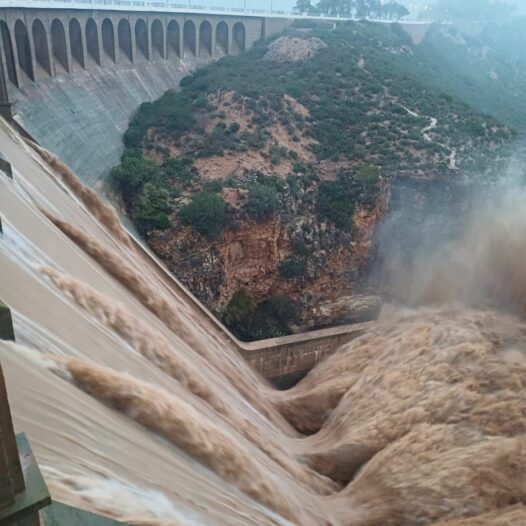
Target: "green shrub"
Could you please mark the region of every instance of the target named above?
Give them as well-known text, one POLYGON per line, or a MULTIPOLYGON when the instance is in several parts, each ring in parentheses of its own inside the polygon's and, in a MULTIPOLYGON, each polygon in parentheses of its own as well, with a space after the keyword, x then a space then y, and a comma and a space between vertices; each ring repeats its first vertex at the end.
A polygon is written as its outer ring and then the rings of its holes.
POLYGON ((204 192, 193 195, 191 202, 180 209, 179 216, 182 223, 193 227, 201 234, 211 236, 217 235, 222 231, 226 224, 226 213, 227 207, 225 202, 219 195, 209 192, 204 192))
POLYGON ((208 192, 218 193, 222 191, 223 187, 223 183, 222 180, 218 179, 219 180, 214 180, 206 181, 203 185, 203 191, 208 192))
POLYGON ((286 279, 294 279, 302 277, 306 274, 307 268, 307 264, 305 260, 294 256, 290 256, 285 259, 280 263, 279 267, 279 271, 280 275, 286 279))
POLYGON ((249 186, 249 194, 247 202, 245 206, 247 211, 250 215, 258 220, 262 220, 267 219, 275 213, 279 206, 278 191, 273 187, 257 183, 249 186))
POLYGON ((380 171, 378 167, 370 165, 362 165, 357 172, 355 176, 356 181, 363 184, 367 186, 372 185, 377 185, 380 179, 380 171))
POLYGON ((161 188, 150 182, 145 184, 140 194, 138 204, 134 213, 133 218, 139 230, 144 232, 153 229, 167 229, 172 225, 167 214, 171 212, 170 198, 170 194, 167 189, 161 188))
POLYGON ((226 326, 239 338, 244 341, 252 341, 283 336, 291 333, 290 325, 298 320, 299 315, 297 306, 286 297, 278 295, 270 297, 257 305, 245 289, 239 289, 234 295, 224 311, 222 319, 226 326))
POLYGON ((163 165, 163 169, 168 177, 181 186, 186 187, 190 185, 192 181, 196 178, 196 174, 192 168, 193 162, 192 157, 182 156, 177 158, 171 158, 166 160, 163 165))
POLYGON ((354 202, 350 196, 344 184, 340 181, 324 181, 319 185, 317 200, 317 211, 319 216, 323 219, 327 219, 333 222, 337 228, 346 229, 351 226, 352 216, 354 212, 354 202))

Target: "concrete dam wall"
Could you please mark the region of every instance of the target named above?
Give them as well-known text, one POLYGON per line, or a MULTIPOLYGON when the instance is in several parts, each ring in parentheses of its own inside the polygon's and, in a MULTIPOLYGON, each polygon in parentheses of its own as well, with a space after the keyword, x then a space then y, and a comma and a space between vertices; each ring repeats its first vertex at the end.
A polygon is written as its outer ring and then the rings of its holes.
POLYGON ((221 15, 77 9, 30 9, 0 8, 1 62, 16 120, 42 145, 55 152, 89 184, 94 185, 118 163, 122 152, 122 136, 133 113, 141 103, 158 99, 166 90, 176 88, 182 78, 194 69, 228 55, 235 55, 251 48, 256 41, 280 32, 291 22, 286 19, 268 19, 256 16, 221 15))
POLYGON ((197 61, 179 64, 145 62, 133 68, 115 70, 86 71, 75 75, 51 78, 28 86, 19 92, 14 105, 15 118, 38 142, 52 151, 59 152, 62 159, 78 173, 84 181, 94 186, 98 179, 106 175, 112 167, 118 164, 123 149, 122 136, 133 113, 142 102, 156 100, 168 89, 177 87, 181 78, 195 67, 197 61))

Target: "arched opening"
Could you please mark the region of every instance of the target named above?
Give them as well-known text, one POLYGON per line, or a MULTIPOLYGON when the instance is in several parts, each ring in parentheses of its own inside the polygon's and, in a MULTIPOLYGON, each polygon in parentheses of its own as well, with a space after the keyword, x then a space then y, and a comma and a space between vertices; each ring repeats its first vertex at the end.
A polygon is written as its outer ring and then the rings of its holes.
POLYGON ((0 23, 0 31, 2 39, 2 43, 5 55, 6 64, 6 68, 9 80, 16 86, 18 87, 18 82, 16 70, 15 57, 12 44, 10 32, 6 22, 2 20, 0 23))
POLYGON ((73 59, 83 68, 85 67, 84 58, 84 53, 82 39, 81 28, 80 24, 77 19, 74 18, 69 21, 69 33, 71 53, 73 59))
POLYGON ((86 24, 86 45, 88 54, 96 63, 96 64, 100 65, 100 55, 98 37, 98 31, 97 26, 94 20, 90 18, 86 24))
POLYGON ((179 24, 174 20, 169 22, 167 29, 167 58, 170 59, 176 57, 180 58, 181 55, 180 50, 180 31, 179 24))
POLYGON ((186 21, 184 25, 183 34, 183 44, 184 48, 183 52, 185 57, 188 55, 196 56, 196 29, 194 23, 191 21, 186 21))
POLYGON ((207 58, 212 55, 212 27, 209 21, 203 21, 200 26, 199 41, 199 53, 200 57, 207 58))
POLYGON ((162 24, 159 20, 155 20, 152 24, 151 28, 152 50, 158 54, 163 59, 165 54, 164 49, 164 30, 162 24))
POLYGON ((135 32, 136 46, 137 50, 145 59, 149 60, 148 30, 145 21, 139 18, 135 25, 135 32))
POLYGON ((49 75, 51 75, 51 69, 49 52, 47 36, 45 28, 40 19, 35 19, 32 26, 33 41, 34 45, 35 57, 37 64, 49 75))
POLYGON ((32 64, 32 58, 28 33, 25 25, 20 19, 15 24, 15 37, 18 59, 19 66, 26 74, 30 79, 34 81, 34 74, 32 64))
POLYGON ((113 25, 110 19, 107 18, 103 20, 101 28, 103 49, 105 53, 110 59, 114 63, 116 62, 115 51, 115 38, 113 25))
POLYGON ((233 51, 236 53, 245 52, 245 28, 243 24, 238 22, 234 25, 232 34, 233 38, 233 51))
POLYGON ((216 29, 216 52, 219 54, 227 55, 229 51, 228 46, 228 25, 224 22, 219 22, 216 29))
POLYGON ((125 19, 120 19, 118 26, 118 37, 119 47, 123 55, 127 57, 131 63, 133 62, 131 30, 129 22, 125 19))
POLYGON ((51 38, 55 68, 55 72, 58 73, 62 67, 65 72, 69 72, 66 42, 66 37, 64 27, 61 21, 57 19, 53 19, 51 26, 51 38))

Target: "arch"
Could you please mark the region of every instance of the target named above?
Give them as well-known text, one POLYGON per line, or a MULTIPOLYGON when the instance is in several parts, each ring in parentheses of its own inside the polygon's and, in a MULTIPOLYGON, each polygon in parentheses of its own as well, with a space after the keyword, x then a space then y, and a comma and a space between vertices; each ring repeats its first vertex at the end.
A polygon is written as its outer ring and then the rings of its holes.
POLYGON ((153 22, 151 26, 151 37, 152 51, 157 51, 162 58, 165 58, 164 43, 164 29, 162 24, 160 20, 156 19, 153 22))
POLYGON ((212 54, 212 27, 209 21, 203 21, 200 26, 199 37, 199 53, 200 57, 210 57, 212 54))
POLYGON ((97 26, 95 22, 92 18, 89 18, 86 23, 86 27, 85 31, 86 37, 86 46, 88 55, 92 57, 96 64, 100 65, 100 55, 98 35, 98 30, 97 26))
POLYGON ((227 55, 229 51, 228 46, 228 41, 229 33, 227 24, 223 21, 218 23, 216 30, 216 40, 215 44, 217 52, 227 55))
POLYGON ((148 29, 144 19, 140 19, 136 21, 135 28, 136 51, 140 52, 147 60, 149 60, 148 29))
POLYGON ((103 50, 112 62, 116 63, 115 50, 115 37, 113 24, 109 18, 105 18, 102 23, 101 29, 102 39, 102 44, 103 50))
POLYGON ((237 22, 234 26, 232 32, 233 39, 232 42, 235 53, 245 52, 245 45, 246 35, 245 26, 241 22, 237 22))
POLYGON ((36 62, 51 76, 51 71, 50 58, 49 53, 47 36, 45 28, 41 20, 39 19, 34 19, 32 26, 32 30, 34 50, 36 62))
POLYGON ((196 55, 196 29, 195 25, 191 20, 187 20, 184 25, 183 32, 183 52, 184 56, 190 54, 195 57, 196 55))
POLYGON ((68 58, 67 56, 66 37, 64 27, 62 23, 59 19, 53 19, 51 26, 51 39, 55 68, 55 72, 57 72, 57 63, 61 65, 66 72, 69 72, 68 58))
POLYGON ((76 18, 72 18, 69 23, 69 34, 71 54, 73 59, 83 68, 85 67, 84 56, 84 52, 82 38, 82 34, 81 27, 79 22, 76 18))
POLYGON ((6 62, 6 68, 9 80, 16 86, 18 87, 18 80, 17 76, 16 67, 15 56, 12 43, 10 32, 6 22, 0 19, 0 30, 2 41, 6 62))
POLYGON ((29 78, 34 81, 34 76, 29 38, 25 24, 21 20, 17 20, 15 24, 15 39, 17 51, 19 67, 24 71, 29 78))
POLYGON ((129 60, 129 61, 133 63, 132 44, 131 28, 128 19, 120 19, 118 26, 118 38, 119 48, 122 52, 129 60))
POLYGON ((179 25, 176 20, 171 20, 167 27, 167 58, 169 59, 174 56, 179 58, 181 57, 180 44, 180 30, 179 25))

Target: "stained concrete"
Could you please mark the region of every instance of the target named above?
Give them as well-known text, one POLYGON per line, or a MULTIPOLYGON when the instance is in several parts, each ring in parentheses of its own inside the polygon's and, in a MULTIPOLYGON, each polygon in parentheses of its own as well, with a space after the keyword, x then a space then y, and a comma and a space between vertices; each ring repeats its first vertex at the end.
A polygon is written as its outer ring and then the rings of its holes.
POLYGON ((113 167, 118 164, 123 150, 122 137, 128 126, 129 120, 141 103, 159 98, 166 90, 176 88, 182 78, 203 61, 187 61, 181 63, 164 61, 135 64, 133 68, 99 68, 70 75, 59 76, 42 80, 37 83, 28 83, 21 89, 11 89, 11 95, 14 102, 15 119, 43 146, 59 155, 86 183, 93 185, 113 167))

